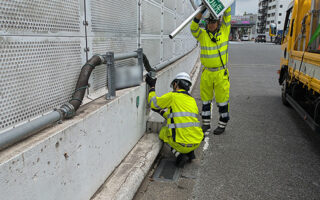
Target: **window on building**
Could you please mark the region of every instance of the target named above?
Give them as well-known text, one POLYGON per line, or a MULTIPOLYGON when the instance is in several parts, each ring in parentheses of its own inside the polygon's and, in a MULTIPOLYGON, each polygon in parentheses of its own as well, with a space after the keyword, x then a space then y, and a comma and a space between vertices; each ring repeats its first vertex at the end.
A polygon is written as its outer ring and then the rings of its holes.
POLYGON ((270 17, 270 14, 268 14, 268 17, 270 17))
POLYGON ((284 5, 280 5, 280 8, 284 7, 282 6, 284 5))
POLYGON ((270 23, 270 21, 267 21, 267 25, 271 24, 270 23))
POLYGON ((278 21, 278 24, 281 24, 281 21, 278 21))
POLYGON ((282 13, 279 13, 279 16, 282 16, 282 13))
POLYGON ((271 23, 274 23, 274 20, 271 20, 271 23))

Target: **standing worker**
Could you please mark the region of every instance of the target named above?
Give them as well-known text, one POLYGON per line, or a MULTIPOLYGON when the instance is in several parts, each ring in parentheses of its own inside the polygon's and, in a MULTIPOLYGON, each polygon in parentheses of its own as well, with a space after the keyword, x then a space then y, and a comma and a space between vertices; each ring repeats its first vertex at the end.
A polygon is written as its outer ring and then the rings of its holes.
POLYGON ((159 134, 159 138, 169 145, 176 158, 176 166, 182 168, 186 162, 190 161, 195 158, 194 151, 200 144, 203 138, 203 133, 200 126, 200 122, 198 120, 198 108, 195 100, 188 92, 191 85, 191 80, 189 75, 184 72, 180 72, 171 83, 173 91, 165 94, 161 97, 157 97, 155 91, 156 78, 151 78, 148 73, 146 77, 146 82, 150 87, 148 101, 152 109, 162 115, 167 121, 167 125, 162 128, 159 134))
POLYGON ((229 118, 229 90, 230 86, 229 77, 229 73, 227 68, 228 58, 228 44, 231 25, 230 26, 231 18, 231 9, 229 6, 224 13, 222 19, 216 19, 210 14, 208 18, 205 19, 206 23, 206 30, 201 29, 199 26, 199 22, 205 10, 197 15, 192 22, 190 27, 193 36, 199 41, 201 48, 201 52, 200 59, 203 66, 200 85, 200 94, 202 102, 202 127, 203 131, 207 136, 211 131, 210 123, 211 119, 211 103, 213 99, 213 91, 220 115, 218 126, 213 133, 219 135, 224 132, 229 118))

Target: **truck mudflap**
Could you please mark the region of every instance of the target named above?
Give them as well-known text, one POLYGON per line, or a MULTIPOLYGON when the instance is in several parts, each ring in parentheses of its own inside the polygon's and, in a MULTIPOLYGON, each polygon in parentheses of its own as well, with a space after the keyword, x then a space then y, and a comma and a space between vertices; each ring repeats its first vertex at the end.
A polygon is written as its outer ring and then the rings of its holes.
POLYGON ((307 123, 311 128, 314 131, 318 133, 320 133, 320 125, 314 121, 313 117, 312 117, 301 107, 297 101, 296 101, 287 93, 285 96, 285 97, 287 101, 298 113, 307 123))
POLYGON ((280 85, 282 85, 284 81, 284 79, 285 81, 288 75, 288 67, 287 65, 283 65, 280 70, 279 74, 279 78, 278 80, 280 85))

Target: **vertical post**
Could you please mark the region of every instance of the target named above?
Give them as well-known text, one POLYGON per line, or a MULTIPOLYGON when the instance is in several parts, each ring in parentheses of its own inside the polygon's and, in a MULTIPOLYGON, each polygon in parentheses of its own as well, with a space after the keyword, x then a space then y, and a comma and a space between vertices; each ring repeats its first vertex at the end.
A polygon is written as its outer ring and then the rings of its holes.
POLYGON ((141 69, 140 76, 140 80, 142 83, 143 79, 142 81, 143 77, 143 50, 142 48, 138 48, 136 52, 137 52, 138 65, 140 66, 140 71, 141 69))
POLYGON ((111 99, 115 98, 116 94, 115 93, 115 71, 114 56, 114 52, 108 52, 106 53, 107 69, 107 82, 108 92, 106 96, 106 99, 111 99))
POLYGON ((138 22, 138 48, 142 47, 141 46, 141 24, 142 18, 141 11, 142 5, 141 7, 142 1, 143 0, 139 0, 138 3, 138 20, 137 18, 138 22))

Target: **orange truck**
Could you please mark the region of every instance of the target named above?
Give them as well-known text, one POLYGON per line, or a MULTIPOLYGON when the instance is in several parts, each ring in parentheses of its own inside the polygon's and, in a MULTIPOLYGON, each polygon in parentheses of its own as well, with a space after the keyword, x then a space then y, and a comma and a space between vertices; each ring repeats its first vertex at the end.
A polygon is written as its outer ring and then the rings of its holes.
POLYGON ((283 35, 282 34, 281 50, 282 48, 281 64, 279 72, 279 83, 282 87, 282 100, 283 104, 294 107, 303 118, 310 126, 315 131, 320 133, 320 35, 320 0, 295 0, 290 3, 286 13, 283 35))

